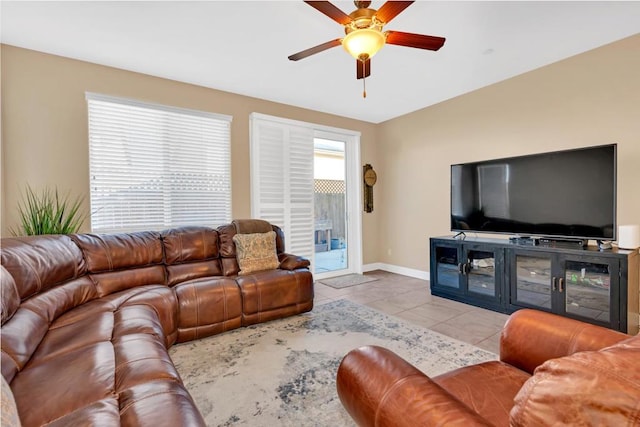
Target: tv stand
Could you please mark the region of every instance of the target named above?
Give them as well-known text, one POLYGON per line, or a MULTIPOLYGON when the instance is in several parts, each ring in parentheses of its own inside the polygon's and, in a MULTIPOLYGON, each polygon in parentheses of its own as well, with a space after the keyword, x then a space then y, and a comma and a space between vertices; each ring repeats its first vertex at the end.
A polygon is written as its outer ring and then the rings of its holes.
POLYGON ((505 313, 511 313, 522 308, 532 308, 562 315, 631 334, 638 333, 639 311, 640 254, 636 251, 614 248, 603 252, 596 246, 577 245, 568 247, 533 245, 506 239, 467 237, 464 241, 450 237, 430 238, 430 294, 505 313))

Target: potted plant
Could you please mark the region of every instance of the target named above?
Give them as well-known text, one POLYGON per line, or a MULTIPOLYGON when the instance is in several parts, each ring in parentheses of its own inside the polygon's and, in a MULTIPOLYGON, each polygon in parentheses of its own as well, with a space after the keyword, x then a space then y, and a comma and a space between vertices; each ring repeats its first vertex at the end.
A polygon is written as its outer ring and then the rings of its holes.
POLYGON ((35 191, 28 185, 18 206, 21 225, 16 229, 12 229, 12 234, 17 235, 66 234, 76 233, 85 221, 86 215, 79 210, 84 198, 78 197, 72 200, 68 194, 61 196, 57 189, 46 188, 40 192, 35 191))

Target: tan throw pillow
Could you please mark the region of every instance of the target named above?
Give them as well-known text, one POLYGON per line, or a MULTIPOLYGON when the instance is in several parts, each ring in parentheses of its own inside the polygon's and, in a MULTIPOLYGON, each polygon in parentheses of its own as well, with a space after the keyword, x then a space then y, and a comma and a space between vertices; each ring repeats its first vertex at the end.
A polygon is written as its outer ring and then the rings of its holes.
POLYGON ((640 421, 640 335, 598 351, 588 351, 576 353, 570 356, 549 360, 536 369, 533 376, 526 382, 515 398, 515 404, 510 413, 510 426, 562 425, 597 426, 614 426, 633 425, 640 421))
POLYGON ((274 269, 278 268, 279 264, 276 249, 276 235, 274 231, 264 233, 242 234, 236 234, 233 238, 236 248, 237 259, 240 270, 239 275, 246 275, 258 271, 274 269))

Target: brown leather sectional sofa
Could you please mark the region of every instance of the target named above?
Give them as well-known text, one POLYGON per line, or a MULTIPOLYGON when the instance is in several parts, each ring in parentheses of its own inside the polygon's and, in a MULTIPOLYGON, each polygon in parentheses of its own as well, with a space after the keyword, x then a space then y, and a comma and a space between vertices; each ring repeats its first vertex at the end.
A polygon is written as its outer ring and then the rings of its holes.
POLYGON ((350 352, 342 361, 337 374, 337 390, 343 405, 360 426, 394 427, 433 426, 640 426, 640 334, 632 337, 619 332, 540 311, 525 309, 511 315, 501 335, 500 360, 467 366, 430 378, 392 352, 380 347, 364 347, 350 352))
POLYGON ((308 311, 313 308, 313 280, 306 259, 284 253, 284 233, 277 227, 266 223, 269 230, 275 231, 279 268, 240 276, 233 239, 238 227, 250 232, 262 229, 266 224, 248 220, 235 222, 218 228, 188 227, 169 230, 163 233, 147 232, 111 235, 75 234, 2 239, 1 371, 4 379, 11 387, 22 426, 118 425, 179 426, 205 425, 203 419, 175 369, 167 351, 174 343, 198 339, 236 328, 308 311))

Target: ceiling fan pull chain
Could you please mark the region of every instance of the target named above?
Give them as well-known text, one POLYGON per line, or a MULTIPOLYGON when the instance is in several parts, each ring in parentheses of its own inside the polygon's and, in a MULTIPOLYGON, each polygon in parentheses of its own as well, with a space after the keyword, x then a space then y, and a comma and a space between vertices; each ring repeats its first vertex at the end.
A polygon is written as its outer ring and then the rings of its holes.
POLYGON ((363 61, 361 61, 363 71, 362 75, 363 73, 363 98, 366 98, 367 94, 366 93, 366 83, 365 62, 363 61))

